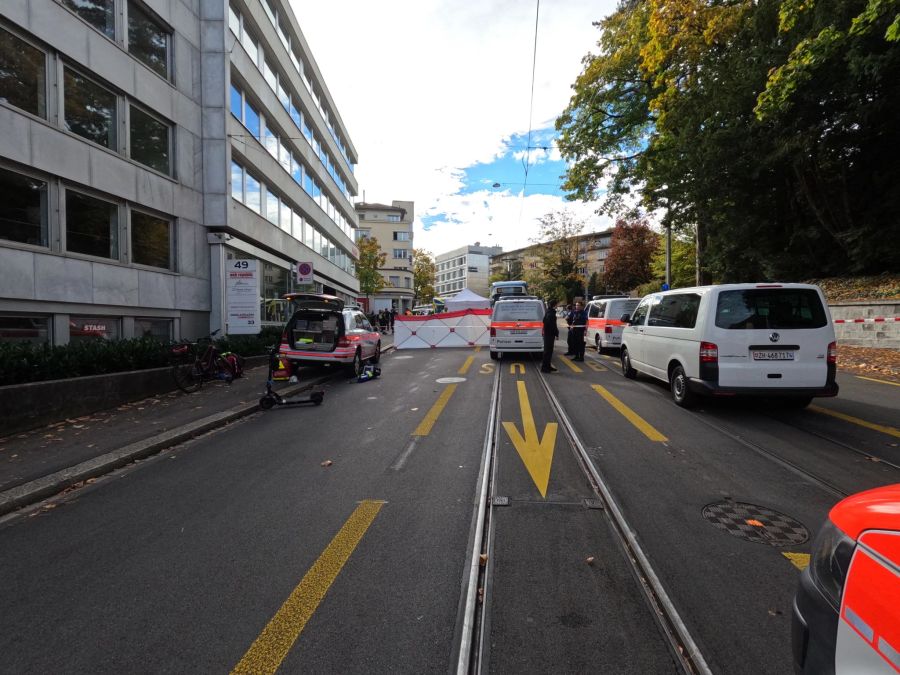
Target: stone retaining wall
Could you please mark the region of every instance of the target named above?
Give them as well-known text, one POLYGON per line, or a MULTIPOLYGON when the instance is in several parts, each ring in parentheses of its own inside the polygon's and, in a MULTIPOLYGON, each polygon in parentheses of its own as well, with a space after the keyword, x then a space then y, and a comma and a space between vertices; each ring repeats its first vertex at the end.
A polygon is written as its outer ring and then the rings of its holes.
POLYGON ((883 301, 879 302, 859 302, 837 303, 829 305, 833 320, 853 321, 862 318, 867 321, 859 323, 835 323, 835 332, 839 344, 854 346, 900 349, 900 321, 875 321, 876 318, 892 319, 900 316, 900 301, 883 301))

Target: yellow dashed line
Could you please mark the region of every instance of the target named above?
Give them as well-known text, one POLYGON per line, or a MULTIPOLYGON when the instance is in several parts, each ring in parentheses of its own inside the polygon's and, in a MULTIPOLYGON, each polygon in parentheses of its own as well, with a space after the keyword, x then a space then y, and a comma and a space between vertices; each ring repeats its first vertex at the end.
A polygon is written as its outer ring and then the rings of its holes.
POLYGON ((595 384, 590 386, 600 395, 632 424, 651 440, 663 442, 667 441, 668 439, 642 418, 603 387, 595 384))
POLYGON ((582 373, 584 371, 576 365, 568 358, 564 356, 559 356, 560 360, 564 363, 574 372, 578 373, 582 373))
POLYGON ((432 407, 413 433, 414 436, 427 436, 431 430, 444 408, 455 391, 458 385, 454 383, 448 385, 441 394, 436 402, 432 407))
POLYGON ((606 367, 598 363, 592 359, 586 359, 585 363, 593 370, 597 372, 604 372, 608 370, 606 367))
POLYGON ((893 427, 873 423, 842 413, 814 405, 810 405, 808 409, 816 412, 834 417, 854 424, 900 438, 900 430, 893 427))
POLYGON ((885 384, 896 386, 900 386, 900 383, 896 382, 867 377, 861 376, 854 376, 859 379, 885 384))
POLYGON ((234 669, 233 674, 252 674, 275 673, 287 655, 334 581, 384 504, 382 501, 367 500, 361 502, 274 616, 269 622, 234 669))
POLYGON ((474 360, 474 356, 469 356, 465 361, 458 371, 458 374, 465 375, 474 360))

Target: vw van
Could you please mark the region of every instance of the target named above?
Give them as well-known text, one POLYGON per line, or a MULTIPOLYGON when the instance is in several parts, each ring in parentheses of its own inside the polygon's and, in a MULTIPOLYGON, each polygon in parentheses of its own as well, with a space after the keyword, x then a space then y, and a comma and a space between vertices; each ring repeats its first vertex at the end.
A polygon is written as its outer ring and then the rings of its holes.
POLYGON ((792 406, 805 407, 815 397, 836 396, 839 388, 835 380, 837 350, 832 319, 822 292, 817 286, 806 284, 730 284, 672 290, 645 296, 630 316, 623 315, 621 366, 625 377, 633 378, 640 372, 668 383, 675 403, 681 406, 693 405, 698 395, 726 396, 749 395, 777 398, 792 406))
POLYGON ((588 318, 586 333, 586 341, 594 346, 599 352, 603 349, 619 349, 621 345, 621 337, 624 324, 621 319, 623 314, 631 314, 640 302, 639 298, 616 297, 599 299, 589 302, 587 306, 588 318))
POLYGON ((542 300, 534 296, 517 296, 513 297, 502 297, 496 301, 493 307, 490 326, 490 357, 495 360, 501 359, 503 353, 543 352, 543 319, 545 312, 545 306, 542 300))

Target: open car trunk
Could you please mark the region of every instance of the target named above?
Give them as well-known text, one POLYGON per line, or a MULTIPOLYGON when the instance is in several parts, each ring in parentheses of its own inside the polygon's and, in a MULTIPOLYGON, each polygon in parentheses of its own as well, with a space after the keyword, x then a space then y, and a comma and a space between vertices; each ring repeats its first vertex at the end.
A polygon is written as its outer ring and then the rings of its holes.
POLYGON ((331 312, 321 312, 313 310, 304 310, 296 313, 289 327, 288 336, 291 348, 297 350, 328 352, 334 351, 341 334, 342 315, 331 312))

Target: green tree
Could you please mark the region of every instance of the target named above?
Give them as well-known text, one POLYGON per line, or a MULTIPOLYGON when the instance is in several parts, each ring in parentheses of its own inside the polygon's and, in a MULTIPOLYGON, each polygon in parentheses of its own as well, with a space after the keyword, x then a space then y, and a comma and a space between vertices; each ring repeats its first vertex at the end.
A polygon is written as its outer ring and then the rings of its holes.
POLYGON ((536 245, 533 249, 540 261, 540 269, 534 274, 525 274, 530 287, 540 289, 542 295, 548 298, 571 300, 576 296, 582 294, 585 288, 585 278, 578 272, 579 262, 579 249, 578 234, 584 229, 584 222, 575 220, 572 212, 563 211, 546 214, 538 219, 539 227, 538 236, 532 240, 536 245), (530 282, 529 277, 535 280, 530 282))
POLYGON ((436 273, 436 267, 431 253, 423 249, 414 249, 412 253, 413 285, 414 297, 414 304, 422 304, 422 301, 431 302, 435 294, 434 285, 436 273))
POLYGON ((365 237, 358 242, 360 257, 356 264, 356 272, 360 285, 360 292, 365 295, 371 307, 371 296, 384 289, 384 279, 380 271, 386 260, 386 254, 382 252, 377 239, 373 237, 365 237))
POLYGON ((598 272, 593 272, 588 279, 587 290, 587 297, 590 298, 595 295, 601 294, 603 287, 602 280, 598 272))
MULTIPOLYGON (((670 288, 681 288, 695 285, 695 265, 696 249, 694 240, 690 233, 686 232, 678 235, 673 235, 671 245, 671 253, 670 288)), ((643 295, 660 290, 665 280, 666 255, 665 250, 665 237, 661 236, 659 240, 659 245, 651 259, 650 266, 652 279, 638 287, 637 294, 643 295)))
POLYGON ((502 270, 489 276, 489 283, 503 281, 522 280, 523 268, 521 259, 510 259, 501 260, 501 269, 502 270))
POLYGON ((612 232, 610 250, 605 262, 604 281, 607 288, 622 291, 629 291, 651 279, 651 262, 659 246, 660 236, 651 230, 646 220, 618 220, 612 232))
POLYGON ((900 257, 900 169, 895 148, 900 147, 900 127, 893 119, 900 103, 900 26, 896 0, 648 0, 622 0, 614 13, 597 25, 602 30, 597 53, 586 57, 569 105, 557 121, 560 150, 569 164, 564 185, 571 199, 599 201, 602 211, 632 217, 639 209, 660 210, 675 233, 696 228, 703 278, 724 280, 798 279, 816 273, 878 272, 891 268, 900 257))

